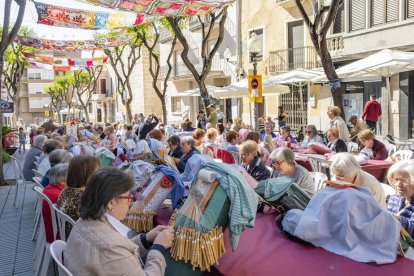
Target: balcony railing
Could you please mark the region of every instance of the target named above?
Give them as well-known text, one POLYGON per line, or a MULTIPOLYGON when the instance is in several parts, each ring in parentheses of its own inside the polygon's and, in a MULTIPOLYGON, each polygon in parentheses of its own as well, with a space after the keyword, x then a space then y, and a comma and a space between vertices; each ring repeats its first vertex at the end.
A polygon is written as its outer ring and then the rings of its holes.
POLYGON ((314 47, 308 46, 304 47, 292 48, 282 50, 274 51, 269 52, 269 72, 272 74, 276 74, 289 71, 300 68, 305 69, 312 69, 318 67, 318 63, 317 54, 314 47))
MULTIPOLYGON (((225 59, 221 56, 217 54, 213 58, 211 62, 212 63, 211 67, 210 72, 221 72, 225 75, 229 76, 233 73, 231 69, 225 59)), ((184 62, 180 61, 180 62, 175 63, 173 68, 174 78, 179 79, 191 75, 190 71, 184 63, 184 62)), ((203 62, 202 58, 199 58, 192 61, 196 69, 199 73, 201 73, 203 62)), ((165 78, 166 72, 168 68, 166 67, 168 66, 162 66, 165 68, 161 68, 161 78, 165 78), (165 71, 164 75, 163 71, 165 71)))
POLYGON ((331 36, 327 38, 327 43, 328 49, 330 52, 335 51, 339 51, 344 49, 344 47, 343 36, 339 34, 337 35, 331 35, 331 36))
MULTIPOLYGON (((189 29, 192 31, 196 31, 200 29, 201 29, 201 25, 200 21, 197 16, 192 16, 189 22, 189 29)), ((211 18, 209 14, 203 14, 205 15, 200 15, 201 19, 203 23, 209 23, 211 20, 211 18)))
POLYGON ((172 33, 170 31, 166 30, 160 30, 160 34, 159 41, 161 43, 165 43, 171 40, 172 40, 173 36, 172 38, 172 33))

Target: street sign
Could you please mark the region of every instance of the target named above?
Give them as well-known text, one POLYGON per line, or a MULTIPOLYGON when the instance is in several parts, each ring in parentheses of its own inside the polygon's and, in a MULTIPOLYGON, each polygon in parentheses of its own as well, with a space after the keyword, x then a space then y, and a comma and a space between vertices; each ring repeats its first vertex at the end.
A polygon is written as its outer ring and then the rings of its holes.
POLYGON ((248 86, 249 94, 249 98, 250 102, 262 103, 263 102, 262 93, 262 76, 260 75, 249 75, 248 78, 248 82, 249 88, 248 86))
POLYGON ((1 99, 0 104, 2 113, 13 113, 14 111, 14 103, 6 101, 1 99))

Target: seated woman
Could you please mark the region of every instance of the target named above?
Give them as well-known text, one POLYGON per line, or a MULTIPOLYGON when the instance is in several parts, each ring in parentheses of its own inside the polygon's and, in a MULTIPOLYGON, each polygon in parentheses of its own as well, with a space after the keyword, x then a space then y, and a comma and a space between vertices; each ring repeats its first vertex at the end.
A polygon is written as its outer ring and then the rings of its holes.
POLYGON ((375 134, 369 129, 367 129, 362 131, 358 133, 358 138, 360 142, 359 150, 365 154, 367 154, 370 159, 373 160, 383 160, 387 159, 388 155, 388 152, 384 144, 375 138, 375 134))
POLYGON ((167 143, 169 147, 170 151, 169 151, 168 155, 172 157, 180 159, 183 154, 182 150, 181 152, 180 141, 181 143, 180 137, 176 135, 173 135, 168 138, 167 143))
POLYGON ((307 125, 305 129, 305 137, 302 143, 302 146, 306 148, 309 143, 317 143, 324 144, 323 138, 318 135, 317 134, 317 130, 315 126, 313 125, 307 125))
MULTIPOLYGON (((86 184, 89 177, 98 169, 100 164, 98 159, 94 157, 90 156, 76 156, 70 161, 68 169, 67 180, 67 186, 62 192, 59 196, 57 203, 57 208, 69 216, 75 221, 79 219, 79 208, 82 195, 85 189, 86 184)), ((66 224, 66 234, 68 237, 72 228, 70 224, 66 224)))
POLYGON ((280 128, 280 139, 283 141, 294 144, 297 144, 297 142, 290 133, 291 131, 290 127, 288 126, 284 126, 280 128))
POLYGON ((245 127, 243 122, 241 118, 237 118, 234 120, 234 124, 231 125, 230 130, 237 132, 238 132, 245 127))
POLYGON ((181 149, 183 153, 182 157, 180 159, 176 158, 173 158, 174 162, 175 162, 180 173, 183 173, 185 169, 187 161, 189 160, 192 155, 196 154, 200 154, 200 153, 195 147, 195 142, 193 138, 188 136, 181 138, 181 144, 180 142, 181 149))
POLYGON ((271 164, 271 160, 269 158, 270 153, 269 152, 263 143, 260 142, 260 134, 257 132, 249 132, 246 138, 247 142, 249 140, 256 142, 258 146, 258 155, 260 158, 261 162, 267 166, 268 166, 271 164))
POLYGON ((285 147, 276 149, 270 154, 270 158, 272 161, 272 166, 274 170, 271 177, 274 178, 278 177, 285 176, 292 178, 297 185, 311 194, 315 193, 315 184, 312 178, 307 169, 300 165, 296 164, 295 159, 294 152, 288 148, 285 147))
POLYGON ((265 137, 267 136, 271 136, 271 138, 275 138, 277 137, 275 133, 271 130, 273 130, 273 126, 271 122, 266 122, 265 125, 264 130, 260 135, 260 141, 264 141, 265 137))
POLYGON ((218 123, 216 128, 218 133, 218 136, 216 140, 216 144, 217 142, 218 144, 226 142, 226 135, 225 128, 223 123, 218 123))
MULTIPOLYGON (((46 158, 48 158, 50 166, 53 168, 55 165, 63 163, 69 163, 73 156, 72 153, 71 153, 66 150, 61 149, 57 149, 50 153, 50 155, 46 158)), ((41 181, 41 186, 46 187, 49 183, 50 185, 50 170, 48 170, 44 176, 41 181)))
POLYGON ((116 146, 117 142, 117 138, 115 134, 115 128, 112 126, 107 126, 104 131, 106 138, 108 142, 107 142, 106 146, 111 152, 116 146))
POLYGON ((242 166, 256 181, 267 180, 270 176, 270 172, 267 168, 261 161, 258 155, 258 146, 256 142, 249 140, 242 144, 240 150, 240 154, 242 161, 242 166))
POLYGON ((65 265, 73 275, 163 275, 166 267, 165 253, 168 248, 172 246, 174 235, 173 230, 165 226, 158 226, 146 234, 140 234, 128 240, 128 236, 130 229, 120 222, 126 215, 133 197, 129 192, 135 183, 132 177, 118 169, 108 167, 98 171, 90 177, 80 204, 80 218, 76 223, 66 245, 65 258, 65 265), (147 254, 145 265, 139 257, 147 254))
POLYGON ((392 195, 388 202, 388 212, 394 215, 398 219, 405 230, 407 230, 411 237, 414 238, 414 160, 404 160, 396 163, 391 166, 388 172, 387 178, 390 184, 395 188, 397 195, 392 195))
MULTIPOLYGON (((49 184, 43 190, 43 194, 47 196, 53 204, 56 204, 59 196, 61 192, 66 186, 66 179, 68 167, 68 164, 59 164, 50 169, 50 177, 49 184)), ((53 237, 53 228, 52 223, 51 212, 48 204, 45 200, 42 203, 42 215, 44 223, 46 240, 48 243, 52 243, 57 237, 53 237)))
POLYGON ((217 130, 215 128, 211 128, 206 131, 206 138, 203 142, 202 146, 197 149, 203 154, 209 154, 213 159, 214 157, 215 151, 217 147, 216 141, 218 134, 217 130))
POLYGON ((237 145, 238 145, 238 136, 237 132, 233 131, 228 131, 226 135, 226 143, 222 144, 222 147, 228 151, 231 152, 239 152, 237 145))
POLYGON ((43 152, 41 156, 39 157, 37 161, 39 165, 37 171, 43 175, 45 175, 47 171, 49 171, 51 167, 48 156, 55 150, 58 149, 63 149, 63 145, 58 141, 54 139, 48 139, 43 145, 43 152))
POLYGON ((334 128, 330 128, 327 132, 327 138, 328 142, 327 146, 332 150, 338 153, 341 152, 346 152, 348 151, 346 143, 343 140, 339 139, 339 133, 338 129, 334 128))
POLYGON ((203 140, 205 135, 205 132, 201 129, 198 129, 194 130, 194 131, 192 136, 195 142, 195 146, 198 147, 202 145, 203 144, 203 140))
POLYGON ((381 207, 381 208, 386 209, 386 199, 385 194, 380 182, 373 176, 366 172, 362 171, 360 165, 353 155, 349 153, 340 153, 336 154, 331 165, 330 170, 332 174, 332 179, 335 180, 351 183, 358 186, 367 188, 371 192, 375 199, 381 207))

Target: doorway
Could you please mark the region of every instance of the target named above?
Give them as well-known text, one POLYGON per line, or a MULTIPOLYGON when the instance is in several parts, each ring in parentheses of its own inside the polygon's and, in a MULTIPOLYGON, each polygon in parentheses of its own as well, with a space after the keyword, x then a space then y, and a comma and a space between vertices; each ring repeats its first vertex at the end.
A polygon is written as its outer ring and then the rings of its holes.
POLYGON ((97 108, 97 119, 96 117, 97 122, 102 122, 102 109, 101 108, 97 108))
POLYGON ((288 50, 288 67, 286 71, 289 71, 298 68, 304 68, 305 58, 305 51, 304 30, 303 21, 297 21, 293 22, 289 22, 287 27, 288 29, 288 50))

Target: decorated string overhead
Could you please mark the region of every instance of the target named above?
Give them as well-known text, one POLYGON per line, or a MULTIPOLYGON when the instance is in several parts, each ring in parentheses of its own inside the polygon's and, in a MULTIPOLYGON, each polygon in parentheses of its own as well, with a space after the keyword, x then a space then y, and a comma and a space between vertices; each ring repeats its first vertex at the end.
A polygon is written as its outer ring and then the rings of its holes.
POLYGON ((127 0, 77 0, 89 4, 129 11, 151 15, 156 15, 168 17, 190 16, 194 16, 212 12, 225 6, 235 1, 236 0, 203 0, 199 1, 195 0, 127 0))
POLYGON ((43 69, 57 71, 75 71, 83 69, 85 69, 85 67, 77 66, 71 66, 57 65, 47 64, 36 62, 29 62, 30 65, 43 69))
POLYGON ((106 28, 111 29, 126 28, 136 26, 154 21, 160 18, 161 16, 123 12, 104 12, 90 11, 63 7, 36 2, 34 2, 38 15, 38 23, 52 26, 63 27, 90 29, 94 30, 106 28))
POLYGON ((23 52, 24 57, 29 60, 33 62, 37 62, 45 64, 50 64, 54 66, 70 66, 91 67, 105 64, 107 61, 108 57, 104 57, 82 58, 72 58, 62 57, 46 56, 44 55, 27 53, 23 52))
POLYGON ((25 46, 31 47, 42 50, 68 51, 92 51, 119 46, 126 43, 129 39, 128 35, 113 36, 115 37, 97 39, 93 40, 58 40, 40 39, 36 38, 28 37, 17 36, 15 40, 18 43, 25 46))

